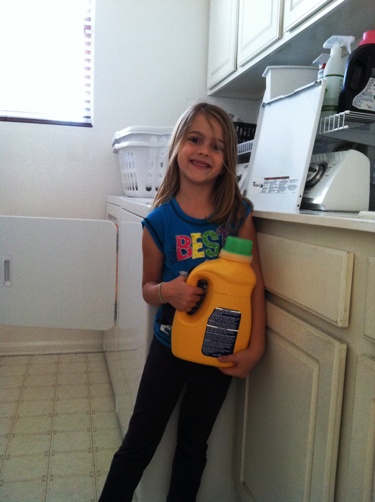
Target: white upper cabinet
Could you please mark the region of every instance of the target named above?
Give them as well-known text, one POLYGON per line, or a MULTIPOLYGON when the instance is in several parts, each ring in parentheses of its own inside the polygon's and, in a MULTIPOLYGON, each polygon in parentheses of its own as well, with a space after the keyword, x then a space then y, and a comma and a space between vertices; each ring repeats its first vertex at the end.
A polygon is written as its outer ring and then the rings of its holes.
POLYGON ((284 32, 289 31, 302 22, 311 15, 326 4, 332 0, 284 0, 284 32))
POLYGON ((239 9, 238 46, 237 65, 241 66, 281 37, 282 29, 281 9, 282 3, 280 0, 262 0, 262 3, 257 0, 240 0, 239 9))
POLYGON ((237 41, 237 27, 238 5, 238 0, 229 1, 227 0, 211 0, 210 5, 209 49, 208 58, 208 88, 212 87, 235 71, 237 67, 236 57, 237 41))
POLYGON ((209 40, 208 85, 209 95, 257 99, 263 95, 265 87, 265 79, 261 77, 267 66, 286 65, 308 66, 322 51, 325 40, 338 32, 342 34, 352 35, 357 39, 362 38, 362 34, 375 23, 375 13, 373 0, 361 0, 361 9, 358 8, 358 0, 211 0, 210 5, 211 11, 209 40))

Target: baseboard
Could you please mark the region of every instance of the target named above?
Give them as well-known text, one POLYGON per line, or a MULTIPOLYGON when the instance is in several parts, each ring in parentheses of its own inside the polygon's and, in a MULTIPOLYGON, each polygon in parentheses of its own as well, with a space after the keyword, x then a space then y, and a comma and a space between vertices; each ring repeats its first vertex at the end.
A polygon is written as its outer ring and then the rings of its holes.
POLYGON ((93 352, 103 351, 103 332, 99 331, 54 329, 5 326, 0 326, 0 356, 41 354, 64 353, 93 352))

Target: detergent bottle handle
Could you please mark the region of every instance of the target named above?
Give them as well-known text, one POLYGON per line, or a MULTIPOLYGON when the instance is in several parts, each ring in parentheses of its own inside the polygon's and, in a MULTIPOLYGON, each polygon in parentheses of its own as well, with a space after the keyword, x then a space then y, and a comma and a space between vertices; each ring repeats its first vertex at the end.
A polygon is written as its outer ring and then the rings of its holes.
POLYGON ((191 315, 197 312, 198 308, 199 309, 203 302, 205 297, 208 285, 208 284, 207 280, 202 278, 198 280, 196 286, 201 288, 203 289, 203 293, 200 295, 200 299, 197 303, 188 313, 188 315, 191 315))
POLYGON ((185 272, 180 272, 180 275, 186 277, 186 283, 190 285, 199 287, 203 289, 204 291, 200 299, 197 303, 191 310, 186 314, 191 315, 197 312, 203 301, 206 294, 208 283, 207 279, 205 279, 203 275, 197 271, 195 273, 194 269, 189 275, 185 272))

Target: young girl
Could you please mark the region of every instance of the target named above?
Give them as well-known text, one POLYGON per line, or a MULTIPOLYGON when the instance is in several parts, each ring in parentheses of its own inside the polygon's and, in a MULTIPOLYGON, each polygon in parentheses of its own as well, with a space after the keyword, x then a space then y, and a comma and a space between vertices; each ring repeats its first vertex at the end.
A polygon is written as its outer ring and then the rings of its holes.
POLYGON ((154 201, 154 209, 143 222, 143 276, 142 283, 144 300, 149 304, 159 306, 154 325, 154 335, 140 384, 137 399, 127 433, 120 448, 114 456, 101 497, 100 502, 131 502, 135 490, 163 435, 165 428, 182 391, 184 391, 179 414, 177 441, 167 502, 195 502, 206 461, 207 441, 227 393, 232 377, 245 377, 255 366, 262 356, 265 346, 265 309, 264 288, 259 262, 255 230, 249 201, 241 197, 236 178, 237 143, 235 130, 229 116, 219 107, 202 102, 187 110, 180 119, 175 129, 170 149, 167 173, 154 201), (175 309, 189 312, 197 303, 204 292, 200 287, 188 285, 182 272, 189 272, 203 261, 217 257, 226 237, 230 234, 253 240, 253 257, 252 266, 258 279, 252 295, 252 326, 250 346, 246 350, 218 358, 223 362, 232 362, 232 367, 220 368, 193 363, 176 358, 171 351, 171 326, 175 309))

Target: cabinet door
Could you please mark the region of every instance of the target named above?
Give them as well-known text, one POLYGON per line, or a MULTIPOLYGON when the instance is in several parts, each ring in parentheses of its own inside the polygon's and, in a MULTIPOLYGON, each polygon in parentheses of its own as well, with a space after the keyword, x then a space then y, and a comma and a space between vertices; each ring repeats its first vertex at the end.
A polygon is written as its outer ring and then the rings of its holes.
POLYGON ((240 0, 239 13, 238 44, 237 63, 240 67, 281 37, 281 4, 280 0, 240 0))
POLYGON ((267 309, 268 328, 266 354, 248 378, 245 411, 242 460, 242 481, 247 490, 248 495, 242 499, 254 502, 327 501, 333 501, 345 364, 346 346, 269 303, 267 309))
POLYGON ((284 32, 289 31, 302 22, 315 12, 326 4, 332 0, 284 0, 284 32))
POLYGON ((354 261, 354 253, 332 248, 315 245, 294 240, 277 237, 259 232, 258 236, 260 251, 261 262, 266 289, 270 291, 340 327, 348 327, 352 287, 352 280, 354 261))
POLYGON ((349 462, 346 502, 358 501, 367 502, 373 502, 375 495, 375 360, 363 356, 358 357, 355 397, 349 462))
POLYGON ((101 330, 109 329, 113 324, 114 318, 116 271, 116 228, 112 222, 107 221, 1 216, 0 221, 0 324, 54 328, 101 330))
POLYGON ((238 0, 211 0, 210 5, 209 47, 208 56, 208 88, 212 87, 235 71, 237 66, 236 60, 237 42, 237 27, 238 5, 238 0))
POLYGON ((369 257, 368 261, 367 276, 366 300, 365 321, 365 336, 375 342, 375 311, 374 307, 375 303, 375 257, 369 257))

